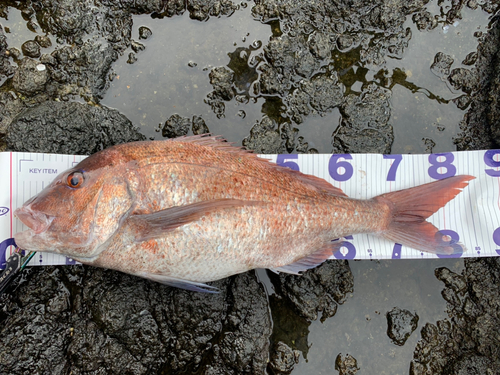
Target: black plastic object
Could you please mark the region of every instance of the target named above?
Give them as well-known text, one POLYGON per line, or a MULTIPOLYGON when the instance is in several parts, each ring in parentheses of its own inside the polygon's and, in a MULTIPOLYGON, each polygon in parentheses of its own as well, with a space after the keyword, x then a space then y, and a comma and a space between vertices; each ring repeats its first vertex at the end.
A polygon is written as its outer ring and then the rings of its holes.
POLYGON ((0 275, 0 296, 4 292, 7 287, 20 270, 21 270, 22 262, 21 254, 17 253, 14 253, 7 259, 5 268, 0 275))

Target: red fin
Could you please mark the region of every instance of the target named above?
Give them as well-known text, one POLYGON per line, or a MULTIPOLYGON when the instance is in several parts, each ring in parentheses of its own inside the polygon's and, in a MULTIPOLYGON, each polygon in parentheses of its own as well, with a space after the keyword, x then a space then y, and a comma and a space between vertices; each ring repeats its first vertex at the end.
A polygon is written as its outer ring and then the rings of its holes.
POLYGON ((135 215, 130 216, 125 224, 130 226, 134 235, 135 241, 140 242, 157 238, 169 231, 193 221, 197 220, 209 213, 219 210, 245 206, 252 206, 264 204, 264 202, 239 200, 234 199, 218 199, 214 200, 199 202, 187 205, 173 207, 149 214, 135 215))
POLYGON ((330 242, 326 244, 318 250, 311 254, 293 263, 284 266, 272 268, 271 270, 277 272, 283 272, 298 275, 303 271, 309 270, 318 266, 331 257, 334 252, 340 249, 343 241, 336 241, 334 242, 330 242))
POLYGON ((222 136, 216 136, 209 134, 205 134, 190 136, 186 136, 170 139, 168 141, 186 142, 208 147, 211 147, 225 152, 241 154, 242 157, 252 158, 257 161, 264 163, 269 167, 278 169, 282 172, 287 173, 300 180, 314 189, 333 195, 348 197, 341 189, 335 187, 323 179, 284 167, 269 162, 269 160, 259 157, 250 150, 247 150, 243 147, 234 146, 233 142, 227 142, 222 136))
POLYGON ((252 157, 258 157, 252 154, 253 152, 252 150, 248 150, 241 146, 234 146, 234 142, 229 142, 221 136, 212 135, 210 132, 205 134, 196 135, 190 136, 183 136, 166 140, 169 142, 185 142, 194 144, 202 146, 211 147, 223 151, 233 153, 239 153, 246 154, 252 157))
POLYGON ((443 237, 435 226, 425 220, 451 200, 462 191, 475 176, 460 175, 411 188, 381 195, 373 199, 389 206, 392 212, 392 220, 388 225, 387 229, 378 235, 390 240, 418 250, 439 254, 451 254, 466 250, 461 244, 450 245, 443 237))

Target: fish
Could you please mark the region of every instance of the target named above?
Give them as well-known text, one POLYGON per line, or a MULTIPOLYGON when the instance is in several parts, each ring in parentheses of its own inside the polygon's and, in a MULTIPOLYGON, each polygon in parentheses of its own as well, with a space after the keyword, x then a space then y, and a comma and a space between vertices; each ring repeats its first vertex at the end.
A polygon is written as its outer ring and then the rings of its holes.
POLYGON ((411 188, 383 194, 367 200, 349 198, 342 190, 319 178, 277 165, 217 136, 206 134, 165 140, 135 142, 117 145, 95 153, 56 177, 53 182, 15 211, 15 216, 29 228, 14 235, 15 242, 21 249, 63 254, 87 265, 117 270, 168 285, 195 291, 216 292, 216 288, 206 283, 258 268, 266 268, 278 272, 298 274, 321 264, 342 246, 340 239, 352 234, 369 233, 418 250, 439 254, 451 254, 465 247, 445 241, 437 228, 425 220, 461 192, 474 176, 460 175, 411 188))

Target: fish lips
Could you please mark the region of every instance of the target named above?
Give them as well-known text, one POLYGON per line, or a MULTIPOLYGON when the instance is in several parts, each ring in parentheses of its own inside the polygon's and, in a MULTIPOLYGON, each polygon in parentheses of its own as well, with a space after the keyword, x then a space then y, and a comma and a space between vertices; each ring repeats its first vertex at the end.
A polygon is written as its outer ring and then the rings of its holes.
POLYGON ((14 215, 20 219, 22 223, 26 225, 29 229, 15 234, 14 237, 16 245, 25 250, 41 251, 51 249, 51 241, 47 241, 45 234, 55 218, 55 216, 50 216, 38 211, 34 211, 28 206, 24 206, 14 211, 14 215))
POLYGON ((27 226, 35 234, 39 234, 45 232, 50 226, 55 217, 56 216, 50 216, 38 211, 34 211, 28 206, 24 206, 15 210, 14 215, 19 218, 21 222, 27 226))

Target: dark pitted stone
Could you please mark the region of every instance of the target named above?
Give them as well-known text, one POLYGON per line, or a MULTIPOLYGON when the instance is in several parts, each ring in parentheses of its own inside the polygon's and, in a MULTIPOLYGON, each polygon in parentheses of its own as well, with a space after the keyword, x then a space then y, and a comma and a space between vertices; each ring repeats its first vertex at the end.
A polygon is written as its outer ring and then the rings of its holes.
POLYGON ((15 90, 25 95, 33 95, 45 89, 45 86, 49 78, 49 73, 45 65, 28 57, 24 57, 19 63, 19 67, 14 74, 12 83, 15 90))
POLYGON ((393 343, 399 346, 403 346, 412 333, 417 327, 419 318, 418 315, 407 310, 394 307, 391 311, 387 312, 386 316, 388 325, 387 332, 393 343))
POLYGON ((131 123, 127 118, 115 110, 104 107, 92 106, 73 102, 69 103, 57 102, 46 102, 27 110, 13 120, 8 130, 6 140, 8 149, 14 151, 89 155, 115 144, 146 139, 131 123))
POLYGON ((422 339, 418 342, 414 352, 414 357, 410 367, 410 375, 439 374, 447 375, 464 374, 500 374, 500 347, 498 338, 500 334, 500 304, 496 302, 500 293, 500 258, 465 258, 465 268, 460 275, 452 272, 445 268, 436 268, 436 276, 446 284, 442 294, 447 303, 450 319, 440 320, 435 325, 430 323, 425 324, 421 331, 422 339))
POLYGON ((311 321, 316 320, 320 312, 322 321, 335 315, 339 304, 343 304, 346 300, 349 293, 352 293, 354 282, 353 277, 347 261, 337 260, 328 260, 321 265, 314 269, 311 269, 299 276, 282 273, 279 274, 278 290, 280 294, 290 300, 298 314, 311 321))
POLYGON ((43 368, 47 374, 101 374, 104 367, 109 374, 203 373, 208 374, 263 374, 267 365, 271 327, 268 303, 263 289, 250 272, 215 283, 222 292, 218 294, 194 293, 164 286, 117 272, 82 266, 54 267, 32 267, 20 285, 14 284, 0 300, 4 307, 0 312, 2 324, 0 339, 0 367, 5 374, 29 373, 34 367, 43 368))
POLYGON ((433 64, 431 66, 431 70, 436 76, 441 77, 447 77, 450 73, 450 69, 454 61, 454 59, 449 55, 445 54, 441 52, 439 52, 435 55, 433 64))
POLYGON ((152 36, 152 32, 149 28, 145 26, 142 26, 138 28, 139 34, 139 39, 143 39, 144 40, 148 39, 152 36))
POLYGON ((29 40, 29 41, 24 42, 21 47, 22 51, 25 56, 33 58, 37 58, 40 57, 40 45, 34 41, 33 40, 29 40))
POLYGON ((163 137, 174 138, 187 135, 189 131, 192 124, 191 119, 183 117, 177 114, 174 114, 166 121, 162 129, 162 133, 163 137))
POLYGON ((271 350, 270 358, 269 367, 272 373, 276 375, 283 374, 290 374, 297 363, 300 355, 297 350, 292 350, 289 346, 281 341, 275 344, 271 350))
POLYGON ((357 361, 354 357, 349 354, 346 354, 344 358, 341 353, 339 353, 335 361, 335 368, 338 372, 339 370, 339 375, 355 375, 358 371, 359 369, 357 365, 357 361))

